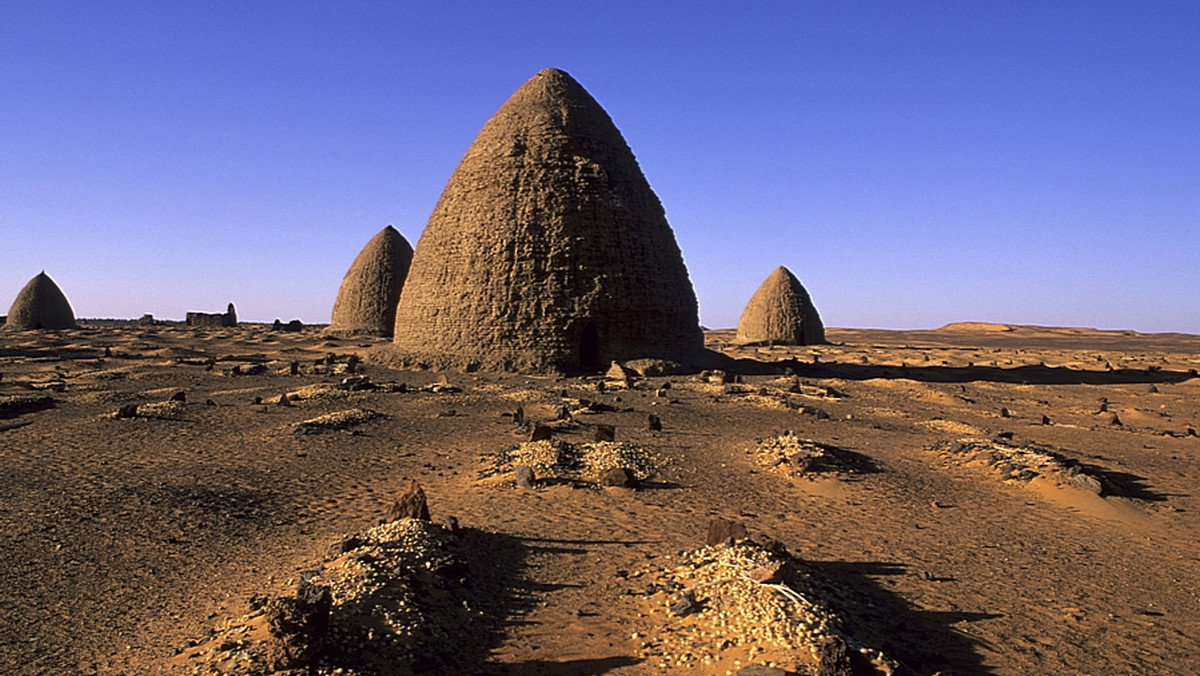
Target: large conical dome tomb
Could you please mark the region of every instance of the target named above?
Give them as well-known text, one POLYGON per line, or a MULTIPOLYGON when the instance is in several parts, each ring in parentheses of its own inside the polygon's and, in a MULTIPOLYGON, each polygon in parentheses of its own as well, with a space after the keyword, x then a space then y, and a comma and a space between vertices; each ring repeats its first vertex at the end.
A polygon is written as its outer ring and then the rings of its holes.
POLYGON ((333 308, 329 331, 334 334, 392 336, 396 307, 410 266, 413 250, 407 240, 393 226, 388 225, 371 238, 356 257, 342 280, 333 308))
POLYGON ((696 300, 681 254, 662 208, 620 132, 597 102, 566 72, 549 68, 538 73, 513 94, 484 126, 451 176, 417 244, 396 314, 394 350, 404 361, 432 366, 530 372, 581 372, 607 367, 610 362, 650 357, 686 363, 704 349, 696 300))
POLYGON ((804 345, 821 344, 825 342, 824 328, 818 313, 807 292, 796 277, 786 267, 780 266, 775 269, 762 283, 746 305, 740 317, 735 340, 740 343, 760 343, 790 345, 804 345))
POLYGON ((74 313, 66 297, 54 281, 43 271, 28 282, 17 295, 9 311, 4 329, 13 330, 48 329, 67 329, 76 327, 74 313))

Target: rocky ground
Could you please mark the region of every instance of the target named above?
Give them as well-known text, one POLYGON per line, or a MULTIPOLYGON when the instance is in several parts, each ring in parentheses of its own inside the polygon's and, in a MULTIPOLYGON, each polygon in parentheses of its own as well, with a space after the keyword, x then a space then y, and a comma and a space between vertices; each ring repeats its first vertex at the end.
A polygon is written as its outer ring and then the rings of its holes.
POLYGON ((829 330, 830 345, 799 348, 731 346, 731 332, 709 332, 709 346, 732 357, 726 373, 575 378, 393 371, 371 361, 379 340, 329 340, 312 328, 294 334, 251 324, 237 329, 95 326, 60 332, 0 332, 0 671, 7 673, 254 673, 266 670, 271 617, 301 584, 329 592, 329 636, 311 671, 330 673, 542 674, 749 673, 751 664, 801 674, 842 664, 856 673, 976 674, 1183 673, 1200 661, 1200 377, 1200 336, 969 324, 922 332, 829 330), (389 511, 414 478, 424 488, 432 521, 392 521, 389 511))

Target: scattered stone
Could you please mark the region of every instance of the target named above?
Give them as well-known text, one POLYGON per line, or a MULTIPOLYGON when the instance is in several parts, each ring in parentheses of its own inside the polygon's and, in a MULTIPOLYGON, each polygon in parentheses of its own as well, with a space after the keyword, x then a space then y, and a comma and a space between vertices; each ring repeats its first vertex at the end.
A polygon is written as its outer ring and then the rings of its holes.
POLYGON ((710 521, 708 527, 706 541, 707 545, 711 546, 730 541, 735 541, 745 539, 748 534, 744 525, 724 518, 715 518, 710 521))
POLYGON ((696 609, 696 600, 693 592, 687 591, 669 608, 669 612, 676 617, 682 617, 692 612, 696 609))
POLYGON ((180 390, 175 392, 169 397, 169 401, 186 402, 186 391, 180 390))
POLYGON ((648 414, 648 431, 662 431, 663 428, 661 420, 657 415, 653 414, 648 414))
POLYGON ((295 597, 277 598, 269 602, 264 613, 269 635, 266 645, 266 660, 268 669, 272 671, 302 668, 310 664, 323 647, 328 630, 332 597, 329 589, 301 580, 297 588, 295 597))
POLYGON ((1152 394, 1157 392, 1158 394, 1159 390, 1155 384, 1150 384, 1147 388, 1147 392, 1152 394))
POLYGON ((410 479, 407 489, 389 508, 385 517, 385 523, 405 518, 411 518, 426 521, 431 520, 424 491, 415 479, 410 479))
POLYGON ((825 638, 818 648, 818 661, 817 676, 854 676, 850 656, 850 650, 844 639, 836 633, 825 638))
POLYGON ((747 574, 749 578, 756 582, 763 584, 772 584, 782 582, 783 565, 779 562, 771 562, 770 564, 753 569, 747 574))
POLYGON ((553 429, 548 426, 540 424, 535 424, 530 437, 530 441, 535 442, 537 441, 548 440, 553 436, 553 429))
POLYGON ((353 375, 345 378, 338 384, 337 389, 345 391, 365 391, 377 389, 377 387, 366 375, 353 375))
POLYGON ((282 393, 276 402, 278 406, 288 407, 292 407, 292 403, 287 393, 282 393))
POLYGON ((1123 426, 1123 423, 1115 412, 1110 418, 1109 425, 1114 426, 1123 426))
POLYGON ((737 676, 788 676, 788 672, 781 668, 755 664, 751 664, 743 667, 737 671, 737 676))
POLYGON ((608 424, 597 424, 595 428, 594 441, 599 442, 610 441, 615 441, 615 426, 608 424))
POLYGON ((1052 423, 1051 419, 1046 415, 1042 415, 1041 425, 1051 425, 1052 423))
POLYGON ((458 535, 461 531, 460 525, 458 520, 455 516, 449 515, 443 519, 442 524, 443 529, 453 535, 458 535))
POLYGON ((141 316, 138 321, 139 326, 153 326, 157 323, 153 315, 149 313, 146 313, 141 316))
POLYGON ((524 410, 522 406, 518 406, 512 416, 513 418, 513 422, 517 425, 522 425, 526 422, 525 414, 524 410))
MULTIPOLYGON (((373 420, 383 415, 369 409, 354 408, 318 416, 301 422, 298 427, 314 430, 337 430, 344 429, 373 420)), ((256 397, 256 403, 261 403, 261 397, 256 397)))
POLYGON ((1088 491, 1097 495, 1102 495, 1103 486, 1100 480, 1092 475, 1084 473, 1080 473, 1070 478, 1069 483, 1073 486, 1080 489, 1088 491))
POLYGON ((633 488, 637 486, 637 481, 632 470, 621 467, 613 467, 601 473, 598 483, 604 486, 633 488))
POLYGON ((1007 408, 1002 407, 1000 410, 1000 417, 1005 418, 1011 418, 1012 416, 1010 412, 1007 408))
POLYGON ((514 468, 513 473, 516 485, 522 488, 533 488, 535 485, 535 476, 532 468, 527 465, 521 465, 514 468))
POLYGON ((138 408, 137 404, 125 404, 119 408, 115 415, 116 418, 121 419, 133 418, 137 416, 138 408))

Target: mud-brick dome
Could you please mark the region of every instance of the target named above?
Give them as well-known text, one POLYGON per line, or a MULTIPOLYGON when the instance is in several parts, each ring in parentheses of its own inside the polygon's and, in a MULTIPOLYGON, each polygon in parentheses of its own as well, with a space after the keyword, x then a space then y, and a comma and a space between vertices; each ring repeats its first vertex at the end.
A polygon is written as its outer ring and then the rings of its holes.
POLYGON ((739 321, 736 337, 738 343, 767 343, 787 345, 805 345, 825 343, 824 327, 818 313, 807 292, 796 277, 785 267, 779 266, 762 283, 744 308, 739 321))
POLYGON ((9 311, 4 329, 10 330, 53 329, 68 329, 76 326, 74 313, 66 297, 57 285, 43 270, 28 282, 18 294, 9 311))
POLYGON ((412 260, 413 249, 406 239, 392 226, 388 225, 371 238, 356 257, 342 280, 333 308, 329 331, 336 334, 392 336, 397 304, 412 260))
POLYGON ((412 264, 395 316, 394 352, 432 365, 530 372, 577 372, 605 368, 612 362, 642 357, 686 362, 704 348, 695 295, 677 244, 662 207, 617 127, 590 94, 564 71, 549 68, 536 74, 512 95, 484 126, 451 176, 415 248, 412 264))

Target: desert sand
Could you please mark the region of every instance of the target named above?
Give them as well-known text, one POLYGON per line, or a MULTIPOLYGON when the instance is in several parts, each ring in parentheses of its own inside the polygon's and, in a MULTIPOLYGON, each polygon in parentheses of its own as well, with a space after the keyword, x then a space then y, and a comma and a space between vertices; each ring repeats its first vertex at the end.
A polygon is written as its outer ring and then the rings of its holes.
POLYGON ((452 544, 464 564, 441 596, 463 607, 429 614, 431 647, 419 664, 395 662, 393 673, 564 674, 732 673, 756 663, 808 674, 812 660, 713 621, 711 612, 734 598, 695 582, 698 610, 681 616, 668 612, 679 596, 666 577, 704 544, 712 520, 725 519, 782 543, 801 585, 839 617, 840 631, 917 674, 1178 674, 1200 664, 1200 377, 1200 336, 969 323, 926 332, 827 329, 827 346, 739 347, 731 330, 706 332, 707 346, 734 359, 728 372, 625 379, 392 370, 371 359, 387 339, 331 339, 314 327, 290 334, 251 324, 222 329, 82 323, 71 331, 0 331, 0 671, 13 674, 254 672, 243 658, 263 636, 253 610, 346 551, 347 536, 378 525, 411 478, 427 493, 434 528, 452 515, 461 527, 452 544), (501 454, 528 440, 537 423, 551 428, 553 440, 583 447, 610 425, 616 442, 646 455, 638 488, 599 486, 586 468, 557 478, 541 470, 530 488, 517 486, 501 454), (454 623, 439 645, 438 617, 454 623))

